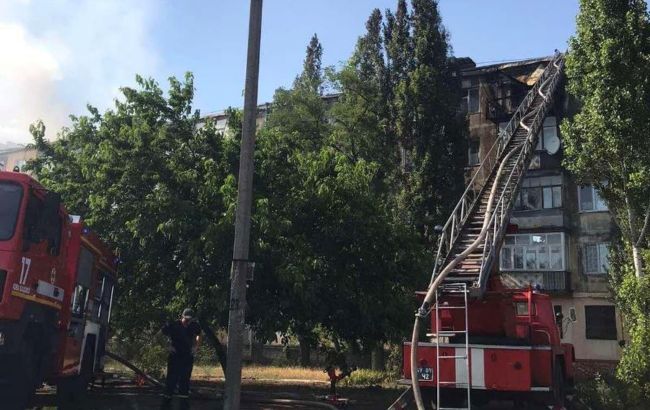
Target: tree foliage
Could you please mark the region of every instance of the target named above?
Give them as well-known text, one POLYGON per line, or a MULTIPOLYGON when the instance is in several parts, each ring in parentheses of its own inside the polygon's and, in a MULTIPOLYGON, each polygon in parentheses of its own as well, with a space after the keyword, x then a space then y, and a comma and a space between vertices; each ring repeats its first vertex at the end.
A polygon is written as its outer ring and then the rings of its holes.
POLYGON ((155 81, 137 77, 137 88, 122 88, 123 98, 115 102, 115 107, 102 114, 90 106, 88 116, 72 117, 72 125, 61 132, 54 142, 43 139, 43 125, 39 123, 33 129, 36 147, 42 154, 30 165, 37 177, 48 187, 60 193, 69 211, 83 215, 85 221, 116 249, 120 258, 120 284, 115 322, 125 338, 139 336, 149 324, 154 328, 171 315, 176 316, 184 306, 193 306, 201 312, 211 312, 211 319, 219 322, 226 305, 233 231, 233 216, 236 193, 236 182, 233 176, 238 150, 238 140, 220 136, 208 121, 203 128, 197 129, 201 121, 198 112, 192 112, 193 78, 188 74, 183 83, 171 77, 167 98, 155 81))
MULTIPOLYGON (((561 125, 565 143, 565 165, 576 177, 579 183, 594 183, 600 190, 632 250, 638 255, 638 249, 647 246, 647 227, 650 216, 650 142, 646 131, 650 125, 650 25, 646 2, 641 0, 621 1, 597 0, 583 0, 577 20, 577 35, 570 40, 570 48, 566 63, 569 94, 578 101, 580 111, 561 125)), ((642 275, 641 258, 635 256, 636 276, 642 275)))
MULTIPOLYGON (((449 63, 450 50, 435 0, 414 0, 411 11, 405 1, 399 1, 396 13, 373 11, 350 59, 338 70, 322 67, 323 48, 315 34, 307 47, 303 68, 290 89, 277 89, 264 126, 258 131, 251 254, 257 264, 249 292, 247 318, 260 338, 273 339, 277 331, 298 337, 309 346, 328 339, 335 346, 374 347, 379 342, 401 339, 411 321, 413 291, 427 284, 432 224, 442 222, 462 185, 464 124, 455 113, 459 103, 459 87, 449 63), (338 91, 337 95, 325 95, 326 90, 338 91)), ((227 135, 218 134, 211 123, 192 110, 193 84, 191 74, 182 82, 172 78, 167 96, 156 82, 138 77, 136 88, 124 88, 114 108, 103 113, 89 106, 89 115, 75 117, 55 142, 45 141, 42 123, 33 127, 36 148, 43 154, 30 165, 43 184, 61 193, 70 211, 84 215, 86 221, 118 250, 122 263, 116 322, 122 339, 149 337, 165 317, 191 305, 212 325, 226 323, 228 282, 231 259, 241 114, 231 109, 227 135)))
POLYGON ((568 79, 567 90, 579 105, 579 111, 574 117, 563 122, 561 126, 565 144, 565 165, 575 176, 579 183, 593 183, 601 192, 623 235, 622 244, 612 249, 610 254, 612 283, 617 304, 622 313, 630 341, 624 350, 617 372, 620 379, 631 386, 629 396, 650 398, 650 375, 648 318, 650 314, 650 289, 647 278, 648 256, 647 228, 650 217, 650 140, 646 135, 650 120, 650 21, 645 0, 614 1, 606 0, 582 0, 577 22, 577 34, 571 40, 566 65, 568 79))
POLYGON ((326 86, 319 59, 311 59, 311 50, 322 48, 312 42, 308 48, 304 72, 317 73, 311 78, 321 78, 321 82, 310 87, 303 87, 298 83, 290 90, 280 89, 276 93, 267 124, 260 132, 256 159, 258 174, 256 180, 259 241, 255 257, 260 262, 259 277, 251 286, 252 321, 260 332, 272 336, 276 330, 296 335, 302 340, 315 345, 318 338, 326 337, 336 343, 361 346, 399 337, 413 288, 410 284, 421 260, 417 238, 407 227, 395 224, 384 190, 377 189, 382 157, 376 120, 383 121, 379 113, 367 114, 341 109, 353 95, 343 94, 341 103, 329 103, 318 92, 326 86), (348 120, 358 122, 354 141, 340 123, 348 120))

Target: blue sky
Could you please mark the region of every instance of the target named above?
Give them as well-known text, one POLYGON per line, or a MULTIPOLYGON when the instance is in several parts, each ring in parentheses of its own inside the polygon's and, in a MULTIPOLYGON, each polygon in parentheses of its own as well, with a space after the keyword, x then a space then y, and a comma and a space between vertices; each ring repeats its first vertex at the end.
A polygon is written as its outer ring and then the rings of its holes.
MULTIPOLYGON (((181 76, 188 70, 194 73, 196 90, 195 107, 205 113, 243 104, 243 89, 249 1, 245 0, 182 0, 2 0, 0 4, 0 53, 9 64, 0 64, 0 94, 13 97, 0 103, 0 141, 28 142, 27 126, 35 119, 43 117, 51 132, 68 123, 67 114, 82 114, 87 102, 104 109, 111 105, 120 85, 132 85, 135 73, 153 77, 163 84, 170 75, 181 76)), ((478 63, 550 55, 554 49, 565 49, 567 40, 574 31, 578 0, 517 1, 513 0, 439 0, 444 23, 449 30, 455 56, 471 56, 478 63)), ((259 102, 270 101, 277 87, 290 85, 300 69, 306 45, 312 35, 317 33, 324 47, 324 65, 339 65, 349 57, 372 9, 394 8, 397 0, 266 0, 264 5, 259 102)))

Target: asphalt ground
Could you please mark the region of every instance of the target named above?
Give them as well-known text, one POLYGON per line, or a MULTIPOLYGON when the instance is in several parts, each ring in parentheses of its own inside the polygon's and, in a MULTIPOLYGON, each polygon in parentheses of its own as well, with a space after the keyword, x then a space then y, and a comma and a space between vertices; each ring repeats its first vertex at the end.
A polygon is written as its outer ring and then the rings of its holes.
MULTIPOLYGON (((73 405, 62 407, 57 405, 55 388, 40 389, 34 400, 32 409, 47 410, 148 410, 152 409, 169 410, 220 410, 224 407, 220 394, 224 386, 220 383, 203 381, 193 383, 191 400, 176 398, 166 402, 161 396, 159 389, 151 386, 139 386, 127 379, 110 380, 103 386, 93 386, 83 400, 73 405)), ((276 383, 261 383, 254 381, 246 381, 243 386, 241 410, 311 409, 316 410, 322 408, 322 402, 317 401, 316 396, 327 393, 322 384, 301 384, 291 385, 276 383), (275 404, 268 402, 275 400, 275 404)), ((401 394, 399 389, 384 389, 377 386, 367 388, 340 388, 340 393, 354 401, 347 409, 353 410, 384 410, 401 394)), ((512 410, 518 408, 511 402, 506 401, 489 404, 479 410, 512 410)), ((540 410, 546 407, 526 406, 526 410, 540 410)))

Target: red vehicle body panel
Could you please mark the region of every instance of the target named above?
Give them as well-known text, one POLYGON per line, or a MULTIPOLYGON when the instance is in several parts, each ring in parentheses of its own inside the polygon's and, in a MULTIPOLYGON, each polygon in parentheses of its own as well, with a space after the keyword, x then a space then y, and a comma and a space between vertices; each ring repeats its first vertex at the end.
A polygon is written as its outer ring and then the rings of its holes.
MULTIPOLYGON (((513 392, 548 391, 553 389, 554 366, 559 365, 565 379, 573 379, 573 345, 561 343, 550 298, 549 296, 532 290, 506 290, 493 283, 493 290, 486 292, 482 298, 468 300, 467 316, 464 310, 464 296, 446 295, 439 300, 438 313, 433 309, 430 316, 431 338, 439 333, 468 330, 470 376, 467 373, 467 364, 464 359, 466 346, 464 332, 440 340, 440 356, 456 356, 460 358, 440 359, 440 388, 466 388, 469 380, 473 389, 513 392), (464 326, 467 317, 468 326, 464 326)), ((429 380, 420 379, 420 385, 424 388, 435 388, 438 383, 436 379, 436 342, 418 344, 418 368, 431 369, 432 376, 429 380)), ((405 381, 410 379, 411 369, 410 365, 411 343, 405 343, 403 347, 403 373, 405 381)), ((428 374, 424 369, 419 375, 428 374)), ((417 294, 422 298, 422 291, 417 294)))
MULTIPOLYGON (((44 358, 50 363, 43 378, 54 381, 61 376, 78 374, 84 344, 92 330, 95 358, 100 360, 104 352, 103 346, 108 336, 108 321, 116 277, 117 260, 109 248, 93 233, 88 230, 79 218, 73 221, 63 206, 58 206, 58 225, 54 239, 27 239, 40 237, 30 236, 28 220, 31 215, 41 216, 38 206, 45 202, 48 191, 31 177, 25 174, 10 172, 0 172, 0 183, 20 186, 23 190, 13 235, 8 240, 0 240, 0 271, 7 271, 3 282, 0 274, 0 329, 7 341, 5 346, 0 346, 0 363, 14 363, 12 357, 17 355, 26 329, 38 327, 38 337, 44 338, 53 356, 44 358), (75 315, 72 308, 77 289, 81 290, 83 306, 75 315), (89 255, 84 259, 90 262, 81 267, 82 253, 89 255), (81 271, 85 272, 83 286, 79 285, 81 271)), ((11 378, 10 366, 5 365, 5 375, 0 369, 0 382, 11 378)))

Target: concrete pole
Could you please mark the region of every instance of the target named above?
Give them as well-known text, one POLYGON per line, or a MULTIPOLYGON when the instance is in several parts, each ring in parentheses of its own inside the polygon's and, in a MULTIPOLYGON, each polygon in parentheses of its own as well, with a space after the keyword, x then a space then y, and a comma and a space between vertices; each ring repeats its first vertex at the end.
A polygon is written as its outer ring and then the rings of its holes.
POLYGON ((253 158, 255 142, 259 67, 262 9, 263 0, 251 0, 246 75, 245 93, 238 187, 238 203, 236 213, 233 259, 231 271, 231 287, 229 311, 227 361, 224 410, 240 410, 242 352, 243 348, 243 333, 246 303, 246 276, 248 267, 252 196, 253 158))

